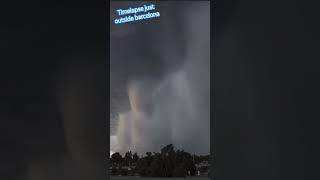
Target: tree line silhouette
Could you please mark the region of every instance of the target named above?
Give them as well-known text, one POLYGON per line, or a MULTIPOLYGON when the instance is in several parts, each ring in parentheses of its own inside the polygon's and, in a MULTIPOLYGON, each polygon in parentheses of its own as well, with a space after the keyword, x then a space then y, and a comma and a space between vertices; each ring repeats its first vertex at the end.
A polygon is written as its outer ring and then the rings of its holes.
POLYGON ((203 156, 193 155, 189 153, 182 150, 175 150, 173 145, 169 144, 161 149, 161 152, 147 152, 145 156, 142 155, 141 157, 136 153, 133 154, 131 151, 125 153, 123 158, 119 152, 114 153, 110 158, 111 166, 111 175, 115 176, 120 175, 124 176, 131 175, 137 175, 141 177, 178 177, 193 176, 197 175, 197 171, 202 172, 207 172, 209 171, 208 167, 197 168, 196 165, 200 163, 205 161, 210 162, 210 155, 203 156))

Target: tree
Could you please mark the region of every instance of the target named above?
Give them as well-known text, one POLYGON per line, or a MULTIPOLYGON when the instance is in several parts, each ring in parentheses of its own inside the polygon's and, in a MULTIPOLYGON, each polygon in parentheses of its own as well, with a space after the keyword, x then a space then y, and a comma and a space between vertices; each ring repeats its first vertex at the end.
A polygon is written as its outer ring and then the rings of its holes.
POLYGON ((111 159, 110 159, 112 163, 117 163, 118 164, 122 162, 122 157, 119 152, 112 154, 111 159))
POLYGON ((191 163, 191 164, 188 169, 190 171, 190 175, 193 176, 197 175, 196 174, 197 169, 194 163, 191 163))
POLYGON ((131 151, 130 151, 126 153, 124 157, 125 166, 126 165, 131 166, 132 159, 132 155, 131 151))
POLYGON ((165 157, 163 160, 164 162, 164 170, 163 168, 166 177, 170 177, 174 176, 174 172, 173 172, 175 168, 175 164, 173 159, 169 157, 165 157))
POLYGON ((174 146, 171 144, 168 145, 161 149, 161 154, 164 155, 168 155, 173 152, 174 152, 174 146))
POLYGON ((136 171, 140 174, 139 175, 143 177, 144 176, 146 176, 146 169, 148 166, 148 164, 147 157, 142 157, 144 158, 140 158, 139 161, 137 161, 136 171))
POLYGON ((140 159, 138 155, 136 154, 138 153, 134 153, 132 158, 134 163, 135 163, 140 159))
MULTIPOLYGON (((205 160, 209 160, 209 156, 199 156, 180 150, 175 151, 173 145, 169 144, 161 149, 161 152, 146 152, 144 158, 143 155, 140 158, 137 153, 132 154, 129 150, 123 157, 118 153, 113 154, 111 157, 111 161, 114 166, 118 166, 118 168, 112 167, 113 174, 120 174, 124 175, 128 174, 128 171, 122 170, 121 166, 126 165, 131 165, 131 163, 135 163, 135 168, 131 171, 134 173, 138 173, 142 177, 148 176, 151 177, 184 177, 188 175, 192 176, 196 175, 197 171, 196 164, 205 160)), ((208 170, 204 168, 200 169, 202 173, 203 171, 207 172, 208 170)), ((212 171, 211 174, 215 174, 212 171)))
POLYGON ((150 152, 146 152, 147 157, 151 157, 152 155, 152 153, 150 152))
POLYGON ((163 171, 162 164, 162 159, 160 154, 154 153, 153 158, 153 159, 150 165, 150 169, 152 172, 152 177, 164 177, 165 175, 163 171))

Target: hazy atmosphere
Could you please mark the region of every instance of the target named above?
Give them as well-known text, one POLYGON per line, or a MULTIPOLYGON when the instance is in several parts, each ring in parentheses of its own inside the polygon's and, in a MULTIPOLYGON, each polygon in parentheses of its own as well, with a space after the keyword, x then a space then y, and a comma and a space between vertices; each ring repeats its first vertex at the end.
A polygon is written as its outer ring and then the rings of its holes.
POLYGON ((110 143, 111 151, 125 152, 129 150, 141 153, 148 151, 158 151, 165 145, 171 143, 176 147, 192 153, 203 154, 208 154, 210 150, 210 23, 210 9, 209 2, 158 2, 154 3, 161 16, 156 19, 150 19, 139 22, 132 22, 124 24, 114 24, 113 19, 117 16, 115 10, 120 8, 124 9, 147 4, 147 2, 112 2, 110 23, 111 31, 111 57, 110 122, 110 143))

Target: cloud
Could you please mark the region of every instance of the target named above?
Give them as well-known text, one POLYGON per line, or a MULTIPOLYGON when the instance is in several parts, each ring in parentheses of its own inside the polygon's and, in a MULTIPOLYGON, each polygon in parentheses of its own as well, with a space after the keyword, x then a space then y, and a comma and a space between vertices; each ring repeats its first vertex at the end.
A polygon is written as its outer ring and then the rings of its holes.
MULTIPOLYGON (((130 110, 119 114, 116 136, 112 138, 111 150, 123 152, 130 150, 137 151, 142 153, 148 151, 159 151, 162 146, 173 143, 177 148, 199 154, 207 154, 210 150, 210 22, 210 11, 208 2, 202 2, 200 3, 193 3, 182 11, 179 17, 183 28, 184 39, 185 47, 179 50, 179 48, 174 51, 164 48, 157 50, 164 54, 161 61, 167 62, 166 65, 170 65, 170 61, 174 62, 181 61, 180 65, 172 71, 166 71, 159 80, 145 74, 146 78, 137 78, 133 81, 128 81, 128 93, 130 110)), ((171 33, 177 29, 167 29, 166 33, 171 33)))

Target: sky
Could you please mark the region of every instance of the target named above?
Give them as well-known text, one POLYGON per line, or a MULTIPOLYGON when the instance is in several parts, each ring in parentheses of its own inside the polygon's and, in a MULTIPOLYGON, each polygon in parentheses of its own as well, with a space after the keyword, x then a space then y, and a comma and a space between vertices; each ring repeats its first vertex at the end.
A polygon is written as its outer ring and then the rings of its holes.
MULTIPOLYGON (((116 25, 110 21, 111 34, 110 59, 110 76, 110 83, 111 112, 110 116, 111 130, 111 134, 115 134, 114 126, 116 126, 116 119, 119 112, 127 111, 129 107, 127 92, 127 83, 131 80, 143 76, 147 76, 158 80, 162 78, 165 73, 175 70, 182 62, 181 58, 173 58, 168 61, 163 58, 163 54, 165 50, 163 46, 168 46, 169 44, 170 51, 180 51, 180 54, 176 53, 178 57, 185 48, 183 44, 183 32, 179 31, 179 17, 175 16, 180 13, 176 11, 181 11, 181 6, 173 2, 167 3, 155 3, 158 11, 162 14, 161 18, 156 18, 138 22, 116 25), (165 17, 171 15, 170 17, 165 17)), ((125 8, 136 5, 142 5, 145 3, 126 3, 112 2, 111 9, 111 20, 117 15, 115 10, 119 8, 125 8)))
POLYGON ((122 24, 114 24, 113 21, 117 16, 116 10, 140 6, 149 3, 143 2, 112 2, 110 11, 111 15, 110 24, 111 31, 110 54, 110 83, 110 106, 110 122, 111 136, 117 136, 111 138, 111 143, 118 144, 118 149, 110 149, 114 151, 136 150, 141 152, 149 150, 158 151, 163 146, 173 142, 177 147, 198 153, 204 154, 209 152, 209 124, 210 120, 209 113, 209 99, 210 95, 209 91, 210 79, 209 74, 210 54, 209 49, 210 29, 209 24, 210 16, 209 2, 167 2, 155 3, 156 11, 160 12, 160 17, 141 21, 122 24), (184 130, 180 127, 184 124, 184 130))

